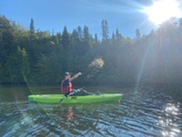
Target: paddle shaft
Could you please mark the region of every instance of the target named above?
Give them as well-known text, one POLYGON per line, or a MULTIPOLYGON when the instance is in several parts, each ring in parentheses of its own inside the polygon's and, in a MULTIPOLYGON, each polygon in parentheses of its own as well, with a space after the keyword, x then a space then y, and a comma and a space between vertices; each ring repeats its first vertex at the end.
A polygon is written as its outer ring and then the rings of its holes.
POLYGON ((83 88, 84 87, 77 89, 76 92, 72 92, 65 97, 60 99, 59 102, 61 102, 68 97, 76 93, 81 91, 83 88))

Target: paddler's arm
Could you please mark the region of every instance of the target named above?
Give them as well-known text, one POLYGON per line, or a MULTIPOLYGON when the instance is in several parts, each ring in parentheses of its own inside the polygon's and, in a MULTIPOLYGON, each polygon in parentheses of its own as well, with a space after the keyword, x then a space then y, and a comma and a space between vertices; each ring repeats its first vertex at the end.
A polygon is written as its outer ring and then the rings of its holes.
POLYGON ((69 80, 69 81, 73 81, 75 79, 80 75, 81 75, 81 72, 76 73, 73 77, 72 76, 69 80))

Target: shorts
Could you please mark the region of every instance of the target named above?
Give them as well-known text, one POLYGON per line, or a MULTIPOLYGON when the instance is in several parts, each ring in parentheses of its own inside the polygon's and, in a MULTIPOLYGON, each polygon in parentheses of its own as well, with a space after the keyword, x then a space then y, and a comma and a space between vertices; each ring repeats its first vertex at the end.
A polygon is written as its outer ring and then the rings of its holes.
POLYGON ((70 96, 75 96, 73 95, 77 92, 74 88, 72 92, 69 92, 63 94, 65 95, 63 96, 68 97, 69 94, 72 93, 70 96))

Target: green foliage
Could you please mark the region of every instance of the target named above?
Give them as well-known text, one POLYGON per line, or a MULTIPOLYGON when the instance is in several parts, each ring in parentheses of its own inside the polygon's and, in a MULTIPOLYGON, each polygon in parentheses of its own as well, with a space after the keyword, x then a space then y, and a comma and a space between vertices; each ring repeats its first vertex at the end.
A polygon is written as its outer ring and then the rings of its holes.
POLYGON ((46 84, 59 83, 61 79, 60 80, 61 73, 61 69, 62 71, 61 65, 58 58, 55 54, 50 55, 52 56, 48 56, 42 55, 39 60, 39 61, 36 66, 37 72, 39 72, 35 77, 36 79, 34 80, 40 83, 46 84))
POLYGON ((140 31, 136 28, 136 35, 137 39, 132 39, 124 37, 117 29, 112 33, 112 37, 109 38, 108 24, 105 19, 101 23, 102 40, 100 41, 96 33, 93 38, 87 26, 84 26, 83 29, 79 26, 70 33, 65 26, 62 33, 52 34, 46 31, 36 30, 35 28, 33 18, 30 22, 30 29, 28 30, 21 25, 10 21, 4 16, 0 16, 0 77, 1 75, 0 83, 22 83, 45 84, 59 84, 64 77, 64 72, 67 71, 74 73, 80 71, 84 74, 80 78, 74 81, 75 83, 84 84, 137 84, 180 84, 182 81, 182 65, 181 61, 182 57, 181 51, 182 51, 182 34, 181 19, 179 23, 177 23, 172 19, 162 24, 158 30, 154 31, 152 30, 149 35, 141 37, 140 31))

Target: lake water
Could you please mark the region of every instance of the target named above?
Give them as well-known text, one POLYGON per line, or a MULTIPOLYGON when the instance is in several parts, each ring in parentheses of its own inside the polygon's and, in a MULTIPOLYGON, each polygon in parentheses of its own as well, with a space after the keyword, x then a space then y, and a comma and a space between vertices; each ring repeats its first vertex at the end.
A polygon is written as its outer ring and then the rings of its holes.
POLYGON ((55 137, 63 136, 73 137, 77 136, 96 137, 167 137, 182 137, 182 96, 173 96, 164 90, 160 89, 142 88, 136 90, 131 88, 119 88, 115 89, 109 88, 88 88, 87 90, 91 92, 98 90, 101 92, 108 92, 121 93, 124 95, 121 100, 117 103, 86 104, 77 104, 69 105, 59 104, 53 105, 29 103, 26 97, 33 92, 39 93, 39 90, 44 90, 45 93, 58 93, 60 89, 47 87, 37 88, 15 87, 8 88, 0 88, 0 136, 9 137, 13 136, 22 137, 40 136, 55 137))

